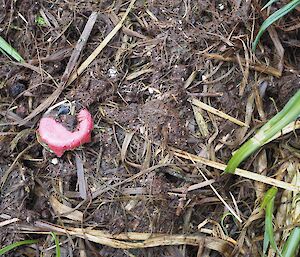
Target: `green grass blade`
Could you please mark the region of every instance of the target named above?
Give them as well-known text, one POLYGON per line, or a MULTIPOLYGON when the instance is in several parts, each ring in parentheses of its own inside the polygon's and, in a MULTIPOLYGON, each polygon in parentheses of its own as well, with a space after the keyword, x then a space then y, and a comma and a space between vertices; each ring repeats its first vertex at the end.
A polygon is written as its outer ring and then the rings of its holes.
POLYGON ((245 143, 237 150, 229 161, 227 166, 225 170, 225 173, 234 173, 236 169, 242 161, 249 157, 251 154, 262 146, 262 144, 256 140, 252 140, 254 139, 252 138, 245 143))
POLYGON ((263 126, 255 136, 255 139, 259 141, 263 144, 265 144, 272 137, 277 133, 280 131, 287 125, 291 122, 297 119, 300 115, 300 90, 298 90, 296 94, 292 97, 284 107, 281 112, 280 112, 276 115, 268 122, 263 126))
POLYGON ((23 245, 29 245, 34 244, 38 242, 38 240, 26 240, 22 241, 16 242, 7 246, 6 246, 1 249, 0 250, 0 255, 3 255, 9 251, 13 250, 13 249, 23 245))
POLYGON ((265 4, 261 10, 263 10, 270 6, 271 5, 275 2, 279 1, 277 0, 271 0, 266 4, 265 4))
POLYGON ((0 47, 6 54, 10 56, 18 62, 24 62, 24 60, 20 54, 9 44, 0 36, 0 47))
POLYGON ((282 257, 292 257, 297 256, 297 251, 299 250, 300 240, 300 227, 295 227, 297 228, 294 228, 288 238, 288 239, 285 244, 282 251, 282 257))
POLYGON ((296 94, 291 98, 281 111, 277 114, 262 127, 260 129, 255 136, 242 145, 235 153, 229 161, 227 166, 224 173, 234 173, 235 169, 239 166, 239 164, 272 138, 275 134, 279 132, 288 124, 296 119, 300 116, 300 90, 298 90, 296 94))
POLYGON ((265 230, 264 233, 263 248, 263 256, 266 256, 267 251, 270 243, 269 236, 267 232, 267 230, 265 230))
POLYGON ((55 242, 56 248, 56 257, 60 257, 61 255, 61 251, 59 243, 59 240, 55 233, 52 232, 50 233, 53 238, 55 242))
POLYGON ((225 223, 225 219, 227 216, 231 216, 234 217, 230 212, 226 212, 226 214, 225 212, 221 218, 221 226, 226 236, 227 235, 228 237, 228 233, 225 223))
MULTIPOLYGON (((268 247, 270 243, 270 236, 275 233, 273 231, 272 220, 272 216, 273 210, 268 210, 272 212, 267 212, 266 210, 265 223, 264 239, 263 244, 263 253, 265 257, 265 255, 268 249, 268 247), (270 225, 271 223, 271 227, 270 225)), ((273 207, 274 205, 274 200, 278 190, 276 187, 272 187, 265 193, 264 197, 260 206, 261 211, 262 210, 267 208, 267 206, 270 208, 272 208, 272 202, 273 200, 273 207), (267 205, 271 204, 270 206, 267 205)), ((273 239, 272 243, 274 246, 274 236, 273 239)))
POLYGON ((265 209, 267 205, 276 195, 278 190, 277 188, 273 186, 273 187, 268 190, 265 194, 262 202, 260 206, 261 209, 265 209))
POLYGON ((274 250, 277 251, 280 256, 282 256, 281 255, 276 244, 275 239, 273 224, 272 222, 273 218, 274 207, 275 197, 278 190, 276 187, 273 187, 267 191, 266 195, 268 202, 266 202, 265 209, 265 231, 267 235, 268 238, 267 239, 274 250))
POLYGON ((261 26, 259 31, 255 39, 252 47, 252 51, 254 52, 258 43, 260 38, 265 31, 268 27, 279 19, 284 16, 288 13, 292 11, 295 7, 300 4, 300 0, 293 0, 278 10, 276 11, 265 20, 261 26))

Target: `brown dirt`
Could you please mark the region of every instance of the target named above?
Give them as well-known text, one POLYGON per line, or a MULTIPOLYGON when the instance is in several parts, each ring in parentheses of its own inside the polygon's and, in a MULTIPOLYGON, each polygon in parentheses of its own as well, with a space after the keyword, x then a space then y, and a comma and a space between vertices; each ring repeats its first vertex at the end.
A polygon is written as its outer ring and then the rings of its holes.
MULTIPOLYGON (((243 80, 243 72, 238 62, 223 62, 206 58, 204 53, 214 53, 229 57, 246 58, 245 50, 250 54, 251 31, 254 17, 258 18, 255 22, 255 35, 262 20, 259 1, 137 1, 124 24, 127 29, 117 33, 101 53, 75 82, 64 89, 57 100, 76 100, 91 111, 95 125, 91 143, 58 159, 37 143, 35 133, 42 112, 25 124, 19 126, 22 120, 49 97, 59 83, 72 52, 92 11, 97 11, 99 16, 77 63, 76 68, 85 60, 116 25, 116 14, 120 19, 128 5, 128 1, 58 1, 54 2, 25 0, 21 1, 3 1, 3 8, 0 12, 1 35, 18 51, 31 66, 17 65, 1 54, 0 61, 0 177, 8 176, 0 193, 0 222, 18 217, 18 221, 0 228, 0 248, 23 239, 39 239, 39 248, 21 247, 5 256, 40 256, 45 249, 53 245, 49 236, 37 233, 41 230, 38 222, 69 228, 91 228, 106 231, 114 236, 124 232, 131 232, 212 236, 219 239, 229 238, 236 248, 236 256, 260 256, 262 249, 263 217, 243 227, 257 205, 253 181, 233 176, 221 176, 218 170, 202 165, 198 169, 190 162, 175 156, 172 147, 223 163, 228 161, 233 151, 245 137, 239 126, 207 112, 202 112, 209 133, 205 136, 200 133, 190 101, 194 97, 227 114, 244 122, 247 102, 257 86, 265 80, 267 86, 261 96, 266 119, 272 117, 300 87, 299 70, 299 29, 286 32, 286 26, 296 21, 297 10, 275 26, 279 39, 286 51, 282 76, 278 78, 250 70, 243 94, 238 94, 243 80), (224 219, 225 227, 220 226, 223 215, 228 211, 208 186, 189 192, 185 191, 190 186, 204 181, 199 169, 210 179, 215 179, 214 186, 229 205, 234 206, 230 192, 235 199, 244 223, 240 224, 229 215, 224 219), (61 203, 82 213, 83 221, 74 220, 58 215, 51 201, 53 196, 61 203), (83 164, 87 198, 83 202, 78 167, 75 160, 76 153, 83 164), (43 14, 48 18, 49 25, 38 25, 35 18, 43 14), (189 85, 184 86, 194 70, 197 74, 189 85), (29 228, 35 233, 21 233, 24 228, 29 228)), ((81 250, 88 256, 182 256, 224 256, 225 252, 205 249, 202 255, 200 246, 160 246, 152 248, 122 250, 95 243, 86 239, 59 234, 63 256, 82 256, 81 250)), ((268 162, 267 173, 273 175, 278 164, 287 160, 290 155, 282 138, 266 147, 268 162)), ((261 46, 256 53, 255 64, 267 62, 276 69, 276 52, 267 32, 261 39, 261 46)), ((254 103, 249 130, 263 124, 256 105, 254 103)), ((242 166, 252 171, 255 167, 256 161, 254 156, 242 166)), ((285 138, 296 149, 299 145, 295 135, 289 135, 285 138)), ((56 256, 53 249, 45 252, 45 256, 56 256)), ((294 154, 295 161, 299 161, 299 156, 294 154)))

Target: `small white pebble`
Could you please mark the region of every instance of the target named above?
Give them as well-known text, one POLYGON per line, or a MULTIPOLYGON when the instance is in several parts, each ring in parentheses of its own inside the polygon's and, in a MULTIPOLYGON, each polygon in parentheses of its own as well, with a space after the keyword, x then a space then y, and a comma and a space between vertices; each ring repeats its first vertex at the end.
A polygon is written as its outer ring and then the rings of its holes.
POLYGON ((148 90, 150 94, 153 94, 154 92, 153 88, 149 87, 148 90))
POLYGON ((53 158, 51 161, 51 162, 53 165, 57 165, 59 161, 58 162, 58 158, 53 158))
POLYGON ((108 71, 109 75, 111 78, 115 78, 117 74, 117 71, 115 67, 111 67, 108 71))
POLYGON ((223 3, 219 3, 218 5, 218 9, 221 11, 225 9, 225 7, 223 3))
POLYGON ((146 130, 144 126, 141 126, 140 129, 139 129, 141 134, 144 134, 146 130))

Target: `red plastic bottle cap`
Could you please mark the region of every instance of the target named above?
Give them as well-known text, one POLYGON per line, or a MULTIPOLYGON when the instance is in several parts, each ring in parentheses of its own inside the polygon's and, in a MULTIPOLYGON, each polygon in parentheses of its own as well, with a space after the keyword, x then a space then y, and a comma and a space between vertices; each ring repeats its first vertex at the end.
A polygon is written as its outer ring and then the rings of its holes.
POLYGON ((77 121, 78 123, 74 131, 70 131, 60 123, 51 117, 43 117, 40 121, 39 127, 37 131, 40 143, 42 144, 46 144, 48 148, 54 152, 58 157, 61 157, 65 151, 74 149, 80 146, 85 143, 89 143, 91 140, 91 132, 93 129, 93 121, 92 117, 90 113, 87 109, 82 109, 77 116, 77 121))

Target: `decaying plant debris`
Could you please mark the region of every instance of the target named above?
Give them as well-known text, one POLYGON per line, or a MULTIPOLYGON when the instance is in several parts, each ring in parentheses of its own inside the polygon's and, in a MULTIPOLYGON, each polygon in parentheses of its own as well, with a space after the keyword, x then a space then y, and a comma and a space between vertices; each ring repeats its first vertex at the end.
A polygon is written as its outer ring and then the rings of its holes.
MULTIPOLYGON (((9 1, 2 2, 3 8, 0 12, 1 34, 24 58, 24 63, 13 62, 6 56, 0 55, 0 176, 1 180, 0 211, 0 248, 20 240, 38 239, 38 244, 18 248, 6 256, 55 256, 55 245, 49 232, 55 232, 60 241, 61 256, 262 256, 264 229, 264 215, 259 206, 264 194, 272 184, 279 188, 275 203, 275 237, 278 247, 282 246, 292 224, 298 223, 292 196, 300 189, 296 179, 299 172, 299 121, 286 128, 261 150, 246 161, 236 175, 222 175, 222 171, 234 151, 283 106, 300 87, 299 16, 299 8, 280 21, 263 36, 255 54, 251 50, 251 42, 268 10, 260 11, 262 4, 258 1, 166 1, 30 1, 9 1), (94 121, 92 142, 75 151, 67 152, 59 159, 37 143, 35 132, 43 112, 56 103, 65 99, 79 102, 91 111, 94 121)), ((276 254, 270 250, 268 257, 276 254)))

